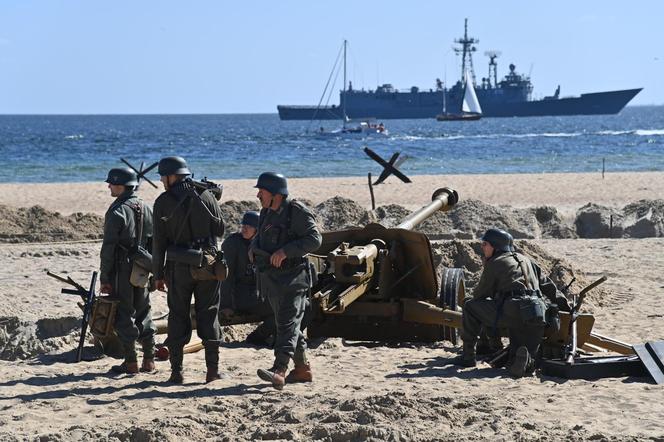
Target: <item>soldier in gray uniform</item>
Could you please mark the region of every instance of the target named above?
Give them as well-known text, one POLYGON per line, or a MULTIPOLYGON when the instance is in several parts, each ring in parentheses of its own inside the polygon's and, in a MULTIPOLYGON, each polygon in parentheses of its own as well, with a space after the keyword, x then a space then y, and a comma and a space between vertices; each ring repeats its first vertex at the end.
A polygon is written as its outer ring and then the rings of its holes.
POLYGON ((192 327, 190 315, 191 298, 193 293, 198 336, 203 340, 207 370, 206 383, 222 378, 218 371, 220 335, 219 318, 219 281, 212 279, 205 280, 195 279, 191 270, 200 267, 189 258, 200 256, 202 252, 216 254, 217 242, 224 232, 224 226, 219 206, 210 191, 206 190, 200 194, 189 177, 191 173, 184 159, 180 157, 165 157, 160 160, 158 169, 165 191, 156 200, 154 206, 154 219, 153 270, 157 290, 168 291, 167 299, 169 308, 167 345, 169 349, 171 369, 170 383, 183 384, 183 347, 191 339, 192 327))
POLYGON ((452 361, 459 366, 471 367, 476 365, 476 346, 478 338, 483 328, 491 330, 508 329, 511 349, 508 367, 510 374, 520 378, 534 369, 534 359, 543 337, 545 326, 545 314, 549 304, 559 304, 560 294, 551 280, 543 274, 541 268, 527 257, 514 251, 512 235, 502 230, 494 228, 487 230, 482 237, 482 252, 485 263, 483 271, 477 286, 473 291, 472 298, 465 301, 463 309, 461 336, 463 340, 463 354, 452 361))
POLYGON ((271 346, 275 333, 274 314, 268 301, 258 293, 254 264, 250 262, 248 253, 250 244, 257 232, 259 220, 259 213, 255 211, 247 211, 242 217, 240 231, 232 234, 223 241, 222 248, 228 268, 228 275, 221 285, 221 315, 228 315, 233 314, 258 316, 264 321, 253 331, 246 338, 247 342, 260 346, 271 346))
POLYGON ((308 208, 298 201, 290 199, 286 179, 283 175, 270 172, 260 174, 255 187, 259 189, 257 195, 262 207, 257 235, 252 242, 250 253, 253 257, 258 273, 258 283, 261 294, 267 297, 273 310, 277 328, 274 349, 275 358, 273 366, 269 369, 259 369, 257 374, 262 379, 271 383, 277 389, 282 389, 286 382, 312 382, 312 372, 305 353, 306 343, 301 327, 307 304, 307 299, 311 285, 311 276, 305 255, 316 250, 321 245, 322 237, 317 227, 314 216, 308 208), (291 358, 294 362, 294 368, 286 378, 286 371, 291 358))
POLYGON ((149 250, 152 238, 153 223, 152 210, 135 194, 135 189, 138 184, 136 173, 128 168, 115 168, 110 170, 106 179, 111 195, 116 198, 105 214, 104 233, 100 257, 100 291, 118 298, 119 303, 115 319, 115 328, 124 350, 124 363, 111 367, 114 372, 136 374, 139 370, 135 345, 137 340, 141 343, 143 350, 143 358, 141 371, 151 372, 155 370, 154 359, 155 346, 154 337, 156 329, 151 316, 151 308, 148 289, 144 287, 135 287, 130 283, 133 261, 132 251, 139 246, 149 250))

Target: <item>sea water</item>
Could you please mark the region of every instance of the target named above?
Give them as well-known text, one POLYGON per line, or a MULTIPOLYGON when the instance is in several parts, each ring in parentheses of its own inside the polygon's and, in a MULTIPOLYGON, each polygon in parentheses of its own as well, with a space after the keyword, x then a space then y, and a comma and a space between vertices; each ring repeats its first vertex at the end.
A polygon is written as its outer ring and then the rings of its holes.
MULTIPOLYGON (((465 174, 574 172, 623 171, 664 171, 664 106, 627 107, 618 115, 511 118, 491 118, 467 122, 438 122, 434 120, 384 120, 389 136, 317 136, 320 126, 327 132, 339 128, 342 123, 335 121, 279 121, 277 114, 207 115, 33 115, 0 115, 0 152, 2 160, 1 182, 72 182, 104 180, 109 168, 121 166, 120 158, 125 158, 137 167, 143 162, 148 165, 165 156, 178 155, 186 159, 197 178, 208 177, 218 179, 254 178, 263 171, 277 171, 291 177, 363 176, 370 172, 376 176, 383 169, 363 152, 363 147, 369 147, 387 160, 395 151, 408 158, 399 168, 408 175, 425 174, 465 174)), ((156 170, 148 176, 157 179, 156 170)))

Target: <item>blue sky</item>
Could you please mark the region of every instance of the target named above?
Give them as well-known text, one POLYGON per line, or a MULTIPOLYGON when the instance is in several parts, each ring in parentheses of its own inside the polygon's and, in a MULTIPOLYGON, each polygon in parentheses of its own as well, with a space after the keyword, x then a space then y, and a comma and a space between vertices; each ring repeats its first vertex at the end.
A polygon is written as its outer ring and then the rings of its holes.
POLYGON ((374 88, 377 83, 390 83, 402 90, 414 85, 424 88, 434 87, 435 77, 446 78, 450 84, 460 76, 459 61, 451 50, 452 40, 463 35, 463 19, 468 17, 470 34, 480 40, 474 61, 477 77, 487 76, 486 50, 501 50, 497 74, 506 75, 508 63, 515 63, 519 72, 531 73, 535 98, 551 94, 560 83, 562 96, 590 92, 645 87, 631 104, 664 104, 664 1, 570 1, 544 2, 522 1, 467 2, 435 1, 281 1, 277 2, 165 1, 1 0, 0 5, 0 113, 231 113, 276 112, 276 104, 317 104, 343 38, 350 42, 348 69, 355 88, 374 88))

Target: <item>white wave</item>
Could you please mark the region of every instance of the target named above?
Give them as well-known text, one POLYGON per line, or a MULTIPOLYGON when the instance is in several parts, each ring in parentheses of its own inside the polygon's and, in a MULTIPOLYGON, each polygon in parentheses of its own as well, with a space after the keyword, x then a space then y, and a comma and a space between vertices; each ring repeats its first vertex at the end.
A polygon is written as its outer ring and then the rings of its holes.
POLYGON ((664 129, 655 129, 651 130, 638 130, 634 131, 635 135, 644 136, 660 136, 664 135, 664 129))
POLYGON ((73 135, 68 135, 63 138, 70 140, 83 139, 84 137, 84 135, 82 134, 77 134, 73 135))
POLYGON ((655 136, 664 135, 664 129, 657 129, 653 130, 606 130, 594 132, 552 132, 536 133, 514 134, 500 134, 502 133, 490 134, 460 135, 445 135, 432 137, 422 136, 410 136, 406 135, 393 137, 394 139, 410 141, 431 140, 448 140, 450 141, 462 139, 488 139, 511 138, 521 139, 522 138, 557 138, 576 137, 590 135, 611 136, 628 135, 633 134, 641 136, 655 136))
POLYGON ((616 130, 605 130, 603 131, 599 131, 594 134, 599 135, 622 135, 633 134, 634 132, 635 131, 627 130, 620 131, 616 130))
POLYGON ((519 134, 515 134, 505 135, 505 137, 512 138, 524 138, 547 137, 574 137, 584 135, 583 133, 576 132, 572 133, 535 133, 519 134))

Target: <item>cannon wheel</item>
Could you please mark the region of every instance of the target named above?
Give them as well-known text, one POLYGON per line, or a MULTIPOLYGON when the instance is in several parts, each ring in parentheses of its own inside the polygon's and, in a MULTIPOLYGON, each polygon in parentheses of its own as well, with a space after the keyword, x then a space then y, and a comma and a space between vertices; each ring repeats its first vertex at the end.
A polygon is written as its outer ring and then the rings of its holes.
MULTIPOLYGON (((465 294, 465 283, 463 269, 459 268, 444 268, 442 275, 440 287, 439 306, 451 310, 460 310, 465 294)), ((443 339, 452 342, 453 345, 457 345, 459 338, 459 334, 457 329, 452 327, 443 326, 443 339)))

